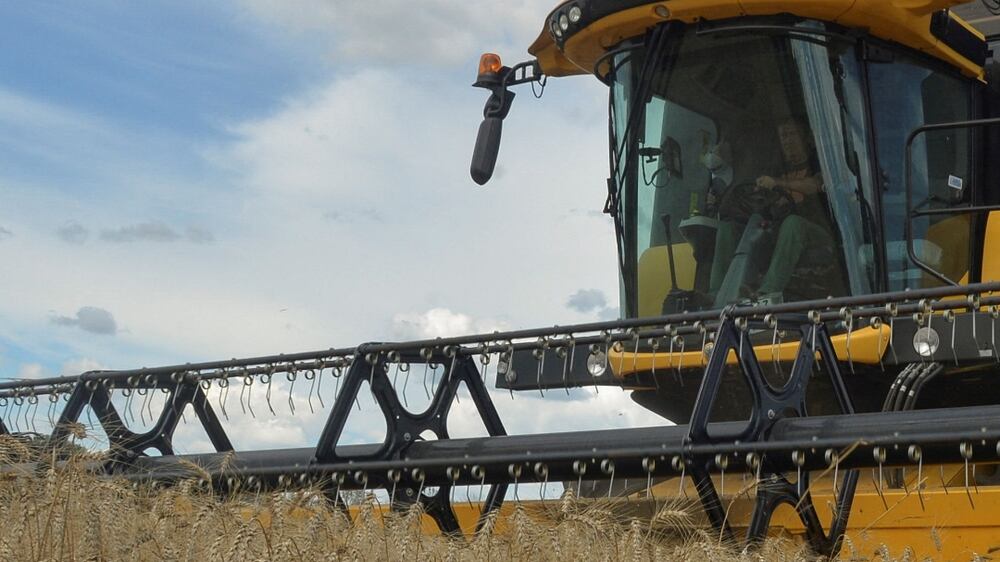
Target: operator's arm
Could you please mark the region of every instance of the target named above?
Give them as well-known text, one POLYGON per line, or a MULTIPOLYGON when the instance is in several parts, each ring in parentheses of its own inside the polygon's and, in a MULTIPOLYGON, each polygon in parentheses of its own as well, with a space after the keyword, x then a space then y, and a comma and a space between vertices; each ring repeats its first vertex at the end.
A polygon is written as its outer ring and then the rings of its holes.
POLYGON ((822 190, 822 184, 818 174, 811 176, 807 176, 800 178, 794 178, 790 177, 782 178, 775 178, 775 186, 781 188, 806 195, 810 195, 815 194, 822 190))
POLYGON ((762 176, 757 179, 757 186, 766 189, 771 189, 776 187, 784 189, 792 193, 793 197, 797 194, 801 196, 816 194, 822 190, 822 183, 819 174, 813 175, 805 175, 798 177, 794 174, 790 174, 782 177, 762 176))

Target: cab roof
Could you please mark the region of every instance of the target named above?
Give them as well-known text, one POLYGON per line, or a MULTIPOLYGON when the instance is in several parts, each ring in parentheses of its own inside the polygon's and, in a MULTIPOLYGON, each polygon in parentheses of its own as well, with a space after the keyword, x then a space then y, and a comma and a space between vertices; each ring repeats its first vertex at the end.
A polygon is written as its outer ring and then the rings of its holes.
POLYGON ((969 0, 617 0, 565 0, 550 13, 541 33, 528 51, 538 59, 543 72, 550 76, 563 76, 595 72, 595 66, 607 50, 624 40, 638 36, 656 24, 671 20, 693 23, 741 17, 787 14, 835 23, 848 28, 864 29, 872 36, 923 52, 942 60, 969 76, 981 78, 987 53, 985 34, 971 25, 950 9, 957 6, 976 21, 1000 27, 1000 18, 994 21, 992 14, 972 10, 973 5, 964 6, 969 0), (561 17, 575 7, 576 20, 559 38, 554 31, 561 17))

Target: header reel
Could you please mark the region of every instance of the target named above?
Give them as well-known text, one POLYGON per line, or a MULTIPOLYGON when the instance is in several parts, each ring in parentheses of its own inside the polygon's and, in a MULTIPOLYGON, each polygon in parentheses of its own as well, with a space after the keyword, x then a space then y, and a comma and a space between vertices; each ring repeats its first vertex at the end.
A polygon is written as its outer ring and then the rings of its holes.
MULTIPOLYGON (((858 468, 922 467, 931 463, 975 464, 1000 461, 1000 406, 856 414, 843 383, 845 377, 828 331, 831 327, 876 324, 890 346, 911 344, 892 340, 892 318, 916 314, 928 325, 947 314, 963 331, 976 317, 988 319, 989 330, 976 334, 984 349, 996 345, 1000 282, 831 300, 827 302, 754 307, 399 343, 372 343, 349 348, 122 371, 95 371, 76 376, 0 383, 0 433, 45 434, 45 447, 59 451, 88 405, 110 440, 106 457, 91 469, 136 481, 169 483, 209 477, 209 485, 223 493, 319 485, 338 503, 344 490, 383 490, 392 509, 421 502, 445 533, 460 533, 452 491, 457 485, 476 489, 481 516, 497 508, 520 483, 562 481, 579 491, 583 480, 646 482, 645 498, 657 502, 655 483, 671 478, 692 479, 710 522, 725 536, 736 537, 726 508, 725 474, 744 473, 756 480, 756 500, 745 540, 754 542, 766 536, 775 507, 784 503, 794 505, 816 552, 835 554, 847 524, 858 468), (669 338, 708 330, 715 344, 703 364, 704 375, 689 425, 508 436, 485 383, 488 366, 495 363, 499 382, 514 368, 531 379, 554 365, 566 373, 565 385, 584 385, 598 369, 621 370, 609 356, 617 347, 630 348, 640 341, 655 342, 665 351, 669 338), (284 401, 291 415, 331 408, 315 447, 264 451, 235 450, 219 415, 283 416, 284 401), (798 334, 797 360, 780 388, 767 381, 750 338, 751 332, 773 327, 798 334), (747 422, 715 423, 712 416, 722 375, 733 358, 753 398, 747 422), (387 428, 384 442, 343 446, 345 423, 367 383, 387 428), (487 431, 487 437, 451 439, 444 423, 464 384, 487 431), (810 498, 809 470, 841 470, 832 526, 824 527, 810 498), (831 378, 842 413, 810 418, 803 398, 817 368, 831 378), (180 423, 201 424, 216 453, 177 455, 172 442, 180 423), (433 365, 440 365, 441 377, 424 390, 433 396, 423 413, 408 410, 407 392, 422 392, 413 378, 433 365), (156 421, 147 432, 134 430, 136 407, 156 421), (288 382, 287 399, 270 395, 277 376, 288 382), (322 383, 332 377, 336 386, 331 404, 322 401, 322 383), (164 396, 157 412, 143 397, 158 391, 164 396), (254 413, 248 394, 255 385, 259 409, 254 413), (195 410, 196 421, 182 416, 188 404, 195 410), (513 358, 529 352, 535 365, 513 358), (239 386, 239 410, 231 406, 238 393, 229 386, 239 386), (261 412, 259 399, 266 391, 267 409, 261 412), (437 440, 417 438, 429 430, 437 440), (310 382, 295 386, 298 377, 310 382)), ((660 370, 647 383, 656 384, 674 373, 660 370)), ((30 466, 7 465, 3 471, 31 470, 30 466)))

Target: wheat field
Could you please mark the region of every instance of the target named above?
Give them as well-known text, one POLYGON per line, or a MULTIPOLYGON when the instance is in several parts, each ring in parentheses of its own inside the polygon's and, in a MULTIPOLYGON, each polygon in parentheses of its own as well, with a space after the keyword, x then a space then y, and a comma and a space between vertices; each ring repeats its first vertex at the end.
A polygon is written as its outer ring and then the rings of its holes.
MULTIPOLYGON (((664 504, 651 518, 624 518, 611 503, 575 500, 570 490, 560 499, 527 508, 518 504, 487 520, 482 530, 473 536, 452 538, 424 533, 421 511, 415 506, 404 512, 386 513, 371 494, 361 500, 350 515, 332 505, 319 489, 221 496, 208 491, 197 477, 170 487, 136 486, 126 481, 97 476, 83 467, 99 459, 98 455, 78 452, 55 463, 19 439, 0 435, 0 464, 9 465, 29 460, 36 463, 34 471, 5 469, 0 479, 0 560, 9 561, 184 561, 443 560, 591 560, 624 561, 661 560, 802 561, 815 559, 801 546, 789 540, 773 539, 754 549, 741 550, 725 544, 701 522, 695 505, 664 504)), ((845 544, 844 559, 872 559, 858 556, 845 544)), ((875 555, 875 559, 892 559, 887 549, 875 555)))

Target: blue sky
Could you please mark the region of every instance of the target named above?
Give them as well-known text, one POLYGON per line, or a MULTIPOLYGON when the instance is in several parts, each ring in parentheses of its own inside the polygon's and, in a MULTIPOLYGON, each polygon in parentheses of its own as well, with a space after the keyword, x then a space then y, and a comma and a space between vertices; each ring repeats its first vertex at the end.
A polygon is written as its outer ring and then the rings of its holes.
MULTIPOLYGON (((473 186, 467 166, 485 95, 471 87, 479 52, 498 51, 510 62, 523 60, 549 6, 524 0, 503 3, 453 0, 354 2, 339 0, 233 0, 226 2, 7 2, 0 7, 0 258, 5 265, 0 289, 0 377, 28 377, 323 348, 382 340, 592 320, 615 312, 617 282, 611 225, 601 214, 606 170, 606 89, 590 76, 552 80, 540 101, 523 92, 508 119, 496 178, 486 189, 473 186)), ((617 419, 629 399, 604 395, 607 412, 587 424, 617 419)), ((589 410, 589 394, 552 412, 553 418, 589 410)), ((313 431, 307 420, 284 426, 292 443, 313 431)))

